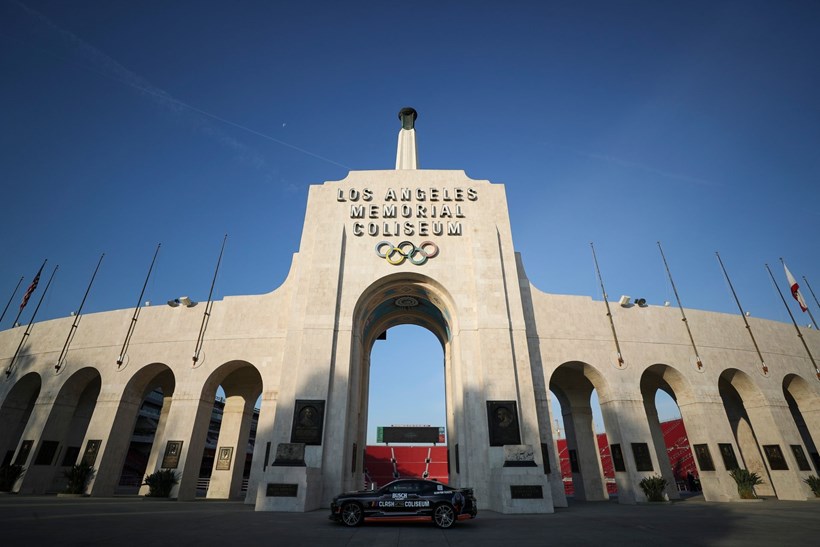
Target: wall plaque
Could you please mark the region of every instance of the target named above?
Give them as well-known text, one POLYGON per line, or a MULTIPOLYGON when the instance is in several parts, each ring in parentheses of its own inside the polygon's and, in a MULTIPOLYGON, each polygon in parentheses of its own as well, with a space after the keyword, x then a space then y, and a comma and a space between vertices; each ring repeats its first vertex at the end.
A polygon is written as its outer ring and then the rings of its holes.
POLYGON ((693 447, 700 471, 715 471, 715 467, 707 444, 695 444, 693 447))
POLYGON ((538 467, 534 460, 534 453, 533 448, 529 445, 504 445, 504 462, 503 467, 538 467))
POLYGON ((40 447, 33 465, 51 465, 57 452, 59 445, 59 441, 50 441, 44 440, 40 442, 40 447))
POLYGON ((88 440, 86 446, 81 463, 85 465, 94 466, 100 446, 101 446, 101 440, 88 440))
POLYGON ((649 449, 647 443, 631 443, 632 449, 637 471, 653 471, 653 466, 649 449))
POLYGON ((764 452, 769 462, 771 470, 788 470, 788 466, 781 449, 779 445, 763 445, 764 452))
POLYGON ((270 465, 277 466, 292 466, 303 467, 307 465, 304 460, 305 454, 305 443, 279 443, 276 450, 275 461, 270 465))
POLYGON ((542 485, 510 485, 511 499, 543 499, 542 485))
POLYGON ((802 446, 800 445, 790 445, 796 461, 798 466, 798 469, 802 471, 811 471, 811 467, 806 456, 802 446))
POLYGON ((230 470, 231 466, 233 447, 219 447, 217 454, 216 470, 230 470))
POLYGON ((15 465, 25 465, 28 459, 30 453, 33 446, 33 440, 24 440, 21 444, 15 460, 15 465))
POLYGON ((614 469, 617 472, 626 472, 625 464, 620 444, 613 444, 609 446, 614 469))
POLYGON ((322 445, 323 423, 325 404, 325 400, 296 400, 294 409, 294 413, 291 436, 291 443, 303 443, 307 445, 322 445))
POLYGON ((489 446, 517 445, 520 444, 520 435, 516 401, 487 401, 487 407, 489 438, 489 446))
POLYGON ((297 497, 298 493, 298 484, 268 483, 267 482, 266 493, 266 497, 297 497))
POLYGON ((183 441, 167 441, 166 448, 162 461, 161 468, 170 469, 176 469, 179 465, 179 461, 181 454, 183 443, 183 441))
POLYGON ((732 443, 719 443, 718 445, 721 456, 723 460, 724 466, 727 471, 729 471, 740 468, 733 448, 732 443))

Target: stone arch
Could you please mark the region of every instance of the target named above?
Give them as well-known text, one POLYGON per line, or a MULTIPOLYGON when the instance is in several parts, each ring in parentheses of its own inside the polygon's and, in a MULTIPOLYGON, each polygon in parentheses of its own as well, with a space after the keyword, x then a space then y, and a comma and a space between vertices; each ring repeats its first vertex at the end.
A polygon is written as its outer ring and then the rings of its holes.
POLYGON ((738 369, 728 368, 721 373, 718 380, 718 389, 735 441, 740 453, 741 465, 763 478, 764 484, 755 488, 758 495, 776 495, 772 478, 764 461, 760 446, 755 430, 755 424, 766 404, 765 397, 752 378, 746 373, 738 369))
POLYGON ((203 444, 198 457, 193 453, 194 460, 203 462, 199 470, 203 470, 206 461, 205 454, 213 454, 210 464, 210 473, 206 497, 218 499, 238 499, 242 494, 243 479, 249 477, 246 473, 246 462, 252 431, 255 438, 255 405, 263 389, 263 381, 259 370, 249 362, 240 360, 233 360, 220 365, 209 376, 203 386, 200 398, 203 402, 216 400, 217 388, 221 385, 226 397, 220 404, 202 405, 195 420, 208 423, 206 439, 191 438, 192 451, 197 444, 203 444), (210 430, 211 417, 220 413, 218 432, 210 430))
MULTIPOLYGON (((395 326, 409 324, 422 327, 433 333, 442 346, 444 357, 445 404, 447 411, 446 425, 448 448, 451 457, 450 480, 455 485, 468 480, 466 466, 454 460, 464 458, 463 454, 457 455, 453 448, 459 441, 459 435, 466 435, 463 415, 464 393, 453 389, 458 374, 452 365, 454 351, 458 344, 458 326, 456 309, 453 298, 447 290, 436 281, 426 276, 411 272, 404 272, 389 275, 379 279, 364 290, 357 301, 352 314, 349 405, 348 406, 346 447, 366 447, 367 408, 369 399, 370 357, 374 343, 382 333, 395 326)), ((352 478, 345 486, 356 487, 363 482, 363 461, 357 461, 352 478)), ((353 469, 353 450, 345 450, 345 469, 353 469)))
MULTIPOLYGON (((662 428, 655 403, 657 390, 661 390, 672 398, 681 413, 682 423, 686 423, 683 408, 687 408, 694 400, 694 395, 690 382, 673 366, 662 363, 656 363, 646 368, 641 375, 640 386, 655 453, 660 467, 661 474, 668 482, 666 493, 670 499, 678 499, 680 495, 675 483, 686 480, 686 476, 681 469, 674 469, 670 460, 662 428)), ((686 449, 688 453, 684 461, 691 464, 693 458, 690 446, 687 439, 686 449)), ((682 425, 684 432, 686 425, 682 425)))
POLYGON ((576 498, 586 500, 605 500, 609 497, 598 447, 597 435, 594 429, 590 399, 594 389, 597 393, 601 404, 610 397, 609 386, 603 374, 592 365, 579 361, 570 361, 559 365, 552 373, 549 380, 549 388, 557 397, 561 406, 574 489, 576 498))
POLYGON ((813 383, 796 374, 788 374, 783 378, 782 389, 791 415, 799 432, 800 437, 807 452, 807 458, 814 467, 814 473, 820 473, 820 455, 818 451, 820 440, 820 394, 813 383))
POLYGON ((105 403, 114 417, 107 421, 101 418, 98 433, 101 444, 97 461, 98 468, 90 486, 90 493, 95 496, 109 496, 115 493, 135 493, 140 491, 145 473, 157 460, 157 442, 167 424, 167 419, 176 386, 175 374, 167 364, 160 362, 152 362, 142 366, 131 375, 121 393, 107 393, 105 403))
POLYGON ((0 459, 0 466, 11 464, 15 461, 14 456, 17 451, 25 429, 42 387, 42 378, 37 372, 29 372, 17 380, 8 392, 0 409, 0 459))
POLYGON ((67 377, 59 387, 56 395, 51 399, 48 392, 43 392, 35 405, 34 414, 38 414, 40 419, 30 421, 26 428, 25 437, 35 440, 34 450, 28 461, 27 468, 21 483, 20 493, 42 493, 61 490, 66 485, 61 471, 77 462, 81 445, 95 409, 102 384, 102 380, 98 370, 92 367, 83 367, 67 377))

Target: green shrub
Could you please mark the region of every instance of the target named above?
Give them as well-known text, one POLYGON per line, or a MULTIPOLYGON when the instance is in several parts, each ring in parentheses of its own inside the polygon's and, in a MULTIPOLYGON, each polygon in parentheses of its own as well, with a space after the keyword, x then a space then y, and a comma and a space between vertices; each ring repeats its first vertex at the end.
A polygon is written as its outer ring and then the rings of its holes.
POLYGON ((179 476, 177 472, 171 469, 161 469, 145 477, 144 485, 149 486, 149 490, 148 497, 169 497, 172 489, 174 485, 178 484, 179 480, 179 476))
POLYGON ((812 475, 802 480, 809 486, 816 497, 820 497, 820 477, 812 475))
POLYGON ((0 467, 0 492, 10 492, 19 478, 24 473, 24 468, 22 465, 12 464, 0 467))
POLYGON ((730 476, 735 480, 739 494, 741 499, 754 499, 757 497, 754 490, 754 486, 763 484, 762 478, 756 473, 743 469, 737 468, 739 469, 734 469, 729 472, 730 476))
POLYGON ((665 501, 664 494, 665 489, 668 485, 668 481, 660 475, 654 475, 643 478, 640 482, 639 486, 647 497, 648 501, 655 502, 665 501))
POLYGON ((69 469, 64 471, 63 475, 68 481, 63 493, 74 494, 84 494, 88 482, 95 472, 91 465, 79 463, 74 465, 69 469))

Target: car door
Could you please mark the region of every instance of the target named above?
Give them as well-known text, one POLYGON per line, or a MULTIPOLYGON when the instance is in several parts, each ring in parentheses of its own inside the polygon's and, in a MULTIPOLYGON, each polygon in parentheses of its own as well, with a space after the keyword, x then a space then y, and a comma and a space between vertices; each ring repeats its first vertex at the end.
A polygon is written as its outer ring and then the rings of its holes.
POLYGON ((379 502, 380 509, 384 512, 385 516, 405 514, 409 511, 413 512, 416 510, 407 507, 408 500, 418 500, 420 489, 417 481, 407 480, 401 480, 390 484, 385 489, 385 493, 380 497, 379 502))

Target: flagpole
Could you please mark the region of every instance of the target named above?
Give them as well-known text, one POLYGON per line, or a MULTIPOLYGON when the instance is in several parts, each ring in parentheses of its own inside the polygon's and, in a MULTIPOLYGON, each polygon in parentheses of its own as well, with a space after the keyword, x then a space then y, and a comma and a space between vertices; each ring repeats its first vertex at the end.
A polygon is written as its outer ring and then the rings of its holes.
MULTIPOLYGON (((817 298, 805 276, 802 276, 807 287, 812 295, 812 296, 815 301, 816 305, 820 308, 820 303, 817 298)), ((815 329, 820 328, 815 322, 814 327, 815 329)))
POLYGON ((102 253, 85 293, 78 310, 74 317, 74 320, 55 366, 55 370, 59 372, 67 355, 68 349, 78 326, 82 313, 83 308, 86 300, 99 269, 105 253, 102 253))
POLYGON ((815 372, 818 380, 820 380, 820 369, 814 359, 807 344, 787 303, 778 285, 777 284, 768 264, 764 264, 780 297, 792 321, 797 334, 803 345, 815 369, 815 372))
POLYGON ((680 312, 694 351, 696 359, 696 365, 698 370, 702 369, 703 365, 690 328, 680 299, 662 248, 659 240, 657 243, 675 296, 680 312))
POLYGON ((724 275, 728 283, 746 327, 752 341, 755 349, 760 359, 763 373, 764 375, 768 375, 768 368, 756 341, 746 316, 735 291, 718 252, 715 252, 724 275))
POLYGON ((142 304, 142 300, 150 277, 159 251, 162 243, 159 243, 156 249, 147 274, 132 317, 126 336, 117 361, 116 361, 118 368, 123 364, 129 344, 135 328, 140 312, 142 304))
POLYGON ((608 301, 608 297, 604 285, 600 271, 593 243, 590 242, 597 275, 598 279, 600 283, 607 312, 607 316, 609 320, 616 348, 617 355, 617 359, 619 367, 623 367, 624 363, 613 319, 608 301))
MULTIPOLYGON (((808 313, 812 323, 815 327, 817 325, 812 313, 811 312, 807 304, 805 307, 805 311, 808 313)), ((788 271, 788 270, 782 257, 779 258, 779 259, 784 268, 785 271, 788 271)), ((799 289, 797 289, 797 293, 796 295, 793 291, 793 296, 795 297, 796 301, 799 295, 802 300, 802 295, 799 294, 799 289)), ((802 301, 802 303, 799 299, 798 302, 799 305, 804 303, 806 302, 802 301)), ((801 305, 801 311, 803 306, 801 305)), ((795 280, 795 284, 796 286, 796 282, 795 280)), ((790 271, 789 273, 791 276, 790 271)))
MULTIPOLYGON (((24 295, 24 302, 21 302, 21 304, 16 317, 12 324, 13 329, 17 324, 24 308, 28 302, 24 295)), ((45 259, 34 279, 38 281, 39 283, 39 277, 43 270, 47 262, 47 259, 45 259)), ((37 285, 34 285, 34 280, 32 282, 35 290, 37 285)))
POLYGON ((215 270, 215 271, 202 321, 193 358, 193 367, 198 362, 204 341, 204 336, 209 320, 212 307, 212 296, 223 254, 225 245, 227 238, 227 234, 225 234, 215 270))
POLYGON ((3 311, 0 317, 0 323, 1 323, 15 295, 21 284, 24 279, 22 275, 16 286, 3 311))
POLYGON ((19 345, 8 366, 5 372, 7 378, 10 376, 17 357, 26 340, 30 333, 34 320, 57 270, 60 265, 56 265, 50 277, 46 286, 43 291, 25 332, 24 333, 19 345))

